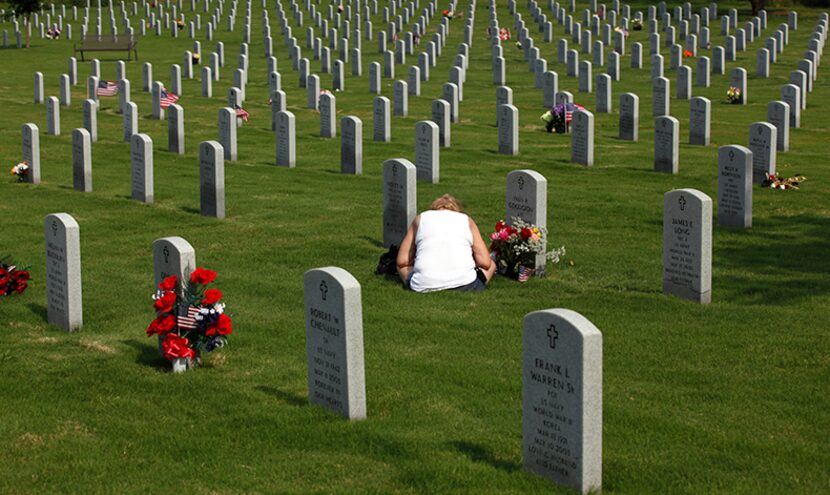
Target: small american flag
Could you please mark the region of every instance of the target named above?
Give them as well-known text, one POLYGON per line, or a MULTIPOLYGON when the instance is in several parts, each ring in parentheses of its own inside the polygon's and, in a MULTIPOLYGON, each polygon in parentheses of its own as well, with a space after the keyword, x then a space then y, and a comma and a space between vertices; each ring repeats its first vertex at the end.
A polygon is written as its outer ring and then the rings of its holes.
POLYGON ((191 330, 196 329, 197 323, 196 317, 199 313, 199 309, 192 306, 189 306, 187 310, 187 316, 177 316, 177 326, 181 329, 186 329, 191 330))
POLYGON ((518 281, 521 282, 527 282, 531 276, 535 273, 535 269, 530 267, 524 266, 519 266, 518 281))
POLYGON ((100 97, 101 96, 115 96, 118 92, 118 84, 113 81, 105 81, 100 81, 96 90, 96 95, 100 97))
POLYGON ((566 109, 565 117, 566 123, 572 122, 573 118, 573 112, 577 109, 583 110, 586 108, 579 104, 570 104, 570 103, 565 105, 566 109))
POLYGON ((160 95, 160 108, 168 108, 172 104, 176 103, 180 97, 177 95, 172 93, 168 93, 165 89, 162 89, 160 95))
POLYGON ((236 117, 239 118, 243 119, 244 122, 248 122, 249 118, 249 112, 248 112, 241 107, 236 105, 235 109, 236 113, 236 117))

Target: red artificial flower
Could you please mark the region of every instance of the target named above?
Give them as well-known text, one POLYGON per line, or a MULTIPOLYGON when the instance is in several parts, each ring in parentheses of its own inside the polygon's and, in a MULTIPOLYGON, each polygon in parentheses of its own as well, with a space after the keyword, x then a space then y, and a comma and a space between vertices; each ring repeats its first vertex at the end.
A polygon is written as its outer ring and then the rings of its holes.
POLYGON ((11 281, 11 277, 8 273, 8 271, 2 268, 0 268, 0 286, 4 287, 11 281))
POLYGON ((195 358, 195 353, 189 346, 189 342, 187 338, 180 337, 174 333, 169 333, 167 335, 162 343, 162 347, 165 359, 166 357, 169 361, 175 358, 195 358))
POLYGON ((221 335, 228 335, 232 333, 232 320, 222 312, 219 317, 218 321, 210 325, 206 331, 205 335, 210 337, 216 335, 217 333, 221 335))
POLYGON ((146 330, 148 337, 155 334, 162 335, 168 333, 174 329, 176 325, 176 317, 172 315, 162 315, 153 320, 146 330))
POLYGON ((160 290, 165 291, 170 291, 175 289, 178 281, 176 275, 172 275, 165 278, 158 286, 160 290))
POLYGON ((694 56, 693 52, 689 50, 685 50, 683 53, 684 57, 690 57, 694 56))
POLYGON ((17 271, 13 272, 14 279, 18 282, 25 282, 29 280, 30 279, 30 275, 28 271, 23 270, 21 271, 17 271))
POLYGON ((156 300, 154 304, 154 308, 158 311, 162 313, 166 313, 171 311, 177 299, 176 292, 168 291, 156 300))
POLYGON ((522 239, 527 239, 531 237, 533 233, 531 229, 527 228, 523 228, 522 227, 521 232, 522 239))
POLYGON ((506 227, 505 221, 499 220, 496 225, 495 227, 495 231, 500 231, 506 227))
POLYGON ((23 293, 28 286, 29 285, 25 282, 21 282, 15 289, 18 294, 19 294, 23 293))
POLYGON ((199 267, 191 273, 190 279, 191 283, 195 283, 205 285, 213 282, 216 277, 216 272, 199 267))
POLYGON ((222 297, 222 292, 217 289, 208 289, 204 294, 204 298, 201 302, 202 305, 212 305, 219 301, 222 297))

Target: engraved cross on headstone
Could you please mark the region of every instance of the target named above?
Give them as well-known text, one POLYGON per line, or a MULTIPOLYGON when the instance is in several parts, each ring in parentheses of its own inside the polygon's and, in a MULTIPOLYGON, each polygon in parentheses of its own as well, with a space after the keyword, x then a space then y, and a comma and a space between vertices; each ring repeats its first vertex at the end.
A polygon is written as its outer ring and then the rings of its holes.
POLYGON ((687 202, 684 196, 682 195, 681 195, 678 200, 678 202, 680 206, 681 211, 685 210, 685 206, 687 202))
POLYGON ((58 225, 56 221, 53 220, 51 227, 53 232, 53 236, 56 236, 57 234, 58 225))
POLYGON ((328 290, 327 285, 325 281, 320 282, 320 290, 322 299, 324 302, 327 298, 327 294, 328 290))
POLYGON ((517 184, 519 185, 519 189, 522 190, 525 182, 524 178, 522 176, 518 176, 520 177, 517 180, 517 184))
POLYGON ((556 340, 558 339, 559 333, 556 329, 555 325, 551 324, 548 329, 547 332, 547 336, 549 337, 550 341, 550 347, 553 349, 557 348, 556 347, 556 340))
POLYGON ((162 251, 162 252, 164 256, 165 264, 169 263, 169 250, 167 246, 165 245, 162 251))

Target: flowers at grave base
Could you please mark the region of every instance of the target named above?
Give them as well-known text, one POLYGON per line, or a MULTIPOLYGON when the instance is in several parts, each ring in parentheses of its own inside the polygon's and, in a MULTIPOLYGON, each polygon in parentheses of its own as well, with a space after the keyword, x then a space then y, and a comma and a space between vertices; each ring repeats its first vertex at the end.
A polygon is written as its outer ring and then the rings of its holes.
POLYGON ((499 29, 499 39, 502 41, 510 40, 511 38, 511 34, 509 30, 509 29, 503 27, 499 29))
POLYGON ((685 51, 684 49, 683 56, 686 57, 694 57, 694 53, 691 51, 687 49, 685 51))
POLYGON ((160 335, 163 354, 168 359, 185 358, 198 364, 201 352, 209 352, 225 346, 232 331, 232 320, 225 312, 225 305, 222 301, 223 294, 220 290, 208 286, 216 280, 216 272, 200 267, 191 273, 184 287, 180 289, 178 277, 174 276, 166 277, 158 286, 157 292, 153 297, 156 316, 146 329, 147 336, 160 335))
POLYGON ((185 22, 181 19, 177 19, 175 22, 176 25, 178 29, 183 29, 185 26, 185 22))
POLYGON ((639 31, 643 29, 643 23, 641 19, 637 18, 632 21, 632 30, 639 31))
POLYGON ((491 241, 490 248, 491 258, 496 262, 499 273, 516 278, 522 282, 526 281, 533 273, 537 255, 544 255, 547 261, 554 264, 558 263, 565 254, 564 246, 546 252, 547 232, 545 228, 528 223, 517 217, 512 217, 510 224, 501 219, 496 223, 494 231, 489 236, 491 241))
POLYGON ((30 274, 26 265, 24 268, 7 256, 0 259, 0 297, 16 294, 22 294, 28 287, 28 282, 30 278, 30 274))
POLYGON ((200 63, 201 57, 199 53, 193 53, 191 57, 192 59, 192 63, 193 65, 197 65, 200 63))
POLYGON ((546 112, 540 118, 545 124, 547 132, 554 132, 560 134, 566 134, 569 126, 572 121, 574 111, 578 109, 584 109, 585 107, 579 104, 569 103, 561 103, 556 105, 546 112))
POLYGON ((727 92, 727 98, 730 103, 735 104, 741 103, 741 91, 739 88, 731 86, 727 92))
POLYGON ((629 37, 629 33, 628 30, 626 30, 619 26, 618 26, 613 30, 616 32, 622 33, 625 39, 629 37))
POLYGON ((11 175, 16 176, 18 182, 25 182, 27 175, 28 177, 29 169, 28 161, 24 160, 11 168, 11 175))
POLYGON ((807 180, 806 177, 798 175, 797 176, 785 178, 779 174, 769 174, 767 178, 761 183, 762 187, 766 187, 774 189, 799 189, 801 183, 807 180))
POLYGON ((56 25, 46 30, 46 34, 47 38, 52 39, 52 40, 59 39, 61 32, 60 28, 56 25))

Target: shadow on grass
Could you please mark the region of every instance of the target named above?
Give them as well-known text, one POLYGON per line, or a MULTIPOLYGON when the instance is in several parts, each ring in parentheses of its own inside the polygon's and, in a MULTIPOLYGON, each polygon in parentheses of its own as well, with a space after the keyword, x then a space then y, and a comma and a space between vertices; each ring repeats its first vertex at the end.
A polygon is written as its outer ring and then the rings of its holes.
POLYGON ((453 448, 466 455, 472 462, 485 463, 497 469, 510 473, 520 470, 521 466, 517 463, 499 459, 486 449, 480 445, 465 441, 454 441, 449 443, 453 448))
POLYGON ((830 259, 826 256, 830 248, 830 218, 807 214, 789 217, 765 219, 756 222, 752 228, 740 233, 744 240, 738 243, 719 243, 714 249, 715 263, 724 268, 748 273, 748 276, 733 276, 729 286, 741 288, 731 297, 748 303, 789 302, 830 292, 830 259))
POLYGON ((44 322, 48 322, 48 308, 44 305, 33 303, 28 303, 27 306, 33 313, 42 318, 44 322))
POLYGON ((308 401, 306 397, 301 396, 287 392, 265 385, 261 385, 254 387, 259 391, 272 396, 288 404, 300 407, 308 406, 308 401))
MULTIPOLYGON (((162 367, 166 362, 159 356, 158 346, 155 346, 133 339, 123 340, 122 343, 127 345, 138 351, 136 358, 136 363, 146 366, 156 368, 162 367)), ((152 338, 150 341, 154 343, 157 341, 152 338)))
POLYGON ((197 215, 201 215, 201 210, 193 207, 187 206, 182 206, 180 209, 185 212, 188 213, 197 215))

